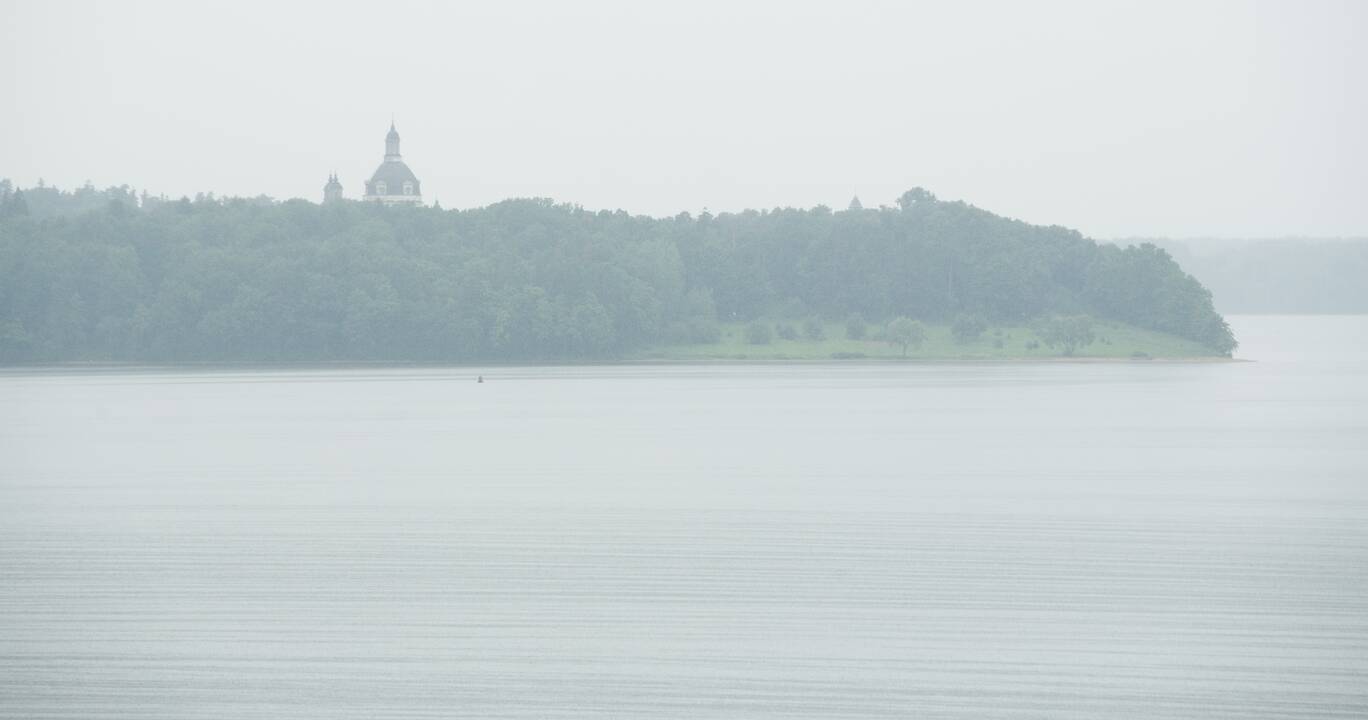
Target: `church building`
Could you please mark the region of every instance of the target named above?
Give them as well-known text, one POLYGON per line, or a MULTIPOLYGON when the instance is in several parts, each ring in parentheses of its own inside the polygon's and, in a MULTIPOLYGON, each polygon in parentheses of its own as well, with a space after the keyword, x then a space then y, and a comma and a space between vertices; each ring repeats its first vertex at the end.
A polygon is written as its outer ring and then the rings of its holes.
POLYGON ((410 168, 403 162, 400 152, 400 137, 392 122, 386 138, 386 148, 384 160, 365 184, 364 200, 381 202, 387 205, 421 205, 420 183, 410 168))
MULTIPOLYGON (((400 154, 400 137, 392 122, 386 138, 386 150, 384 160, 366 183, 363 200, 380 202, 386 205, 420 205, 422 201, 419 181, 412 171, 403 161, 400 154)), ((343 201, 343 189, 336 173, 330 175, 324 189, 324 204, 343 201)))

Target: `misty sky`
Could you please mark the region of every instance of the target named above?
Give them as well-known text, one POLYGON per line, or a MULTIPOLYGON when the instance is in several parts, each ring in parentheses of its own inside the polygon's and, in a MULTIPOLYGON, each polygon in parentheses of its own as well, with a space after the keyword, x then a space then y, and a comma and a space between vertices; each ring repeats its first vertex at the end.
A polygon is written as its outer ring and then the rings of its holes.
POLYGON ((855 193, 869 206, 888 204, 912 185, 1034 223, 1069 225, 1093 236, 1368 235, 1368 2, 702 3, 284 3, 0 2, 0 41, 11 59, 0 77, 0 175, 28 187, 40 178, 60 186, 129 184, 172 196, 199 192, 318 199, 329 171, 338 171, 351 198, 380 161, 391 112, 396 118, 406 159, 422 180, 425 200, 466 209, 521 195, 650 214, 825 204, 842 209, 855 193))

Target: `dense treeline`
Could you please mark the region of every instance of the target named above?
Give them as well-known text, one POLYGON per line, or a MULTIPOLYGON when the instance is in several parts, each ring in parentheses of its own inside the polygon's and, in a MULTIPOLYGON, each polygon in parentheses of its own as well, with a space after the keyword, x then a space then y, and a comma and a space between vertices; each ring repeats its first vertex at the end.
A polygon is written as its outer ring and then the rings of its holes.
POLYGON ((592 212, 543 200, 512 200, 469 211, 253 199, 139 200, 126 188, 70 194, 45 189, 43 213, 32 211, 32 190, 22 193, 0 184, 0 360, 11 362, 98 360, 340 360, 539 361, 605 357, 658 342, 705 341, 716 337, 718 320, 860 314, 872 320, 904 315, 939 322, 968 312, 1007 323, 1053 314, 1092 314, 1200 341, 1223 354, 1236 344, 1206 290, 1153 245, 1121 248, 1097 244, 1065 228, 1032 226, 912 189, 891 209, 790 209, 656 219, 617 212, 592 212))

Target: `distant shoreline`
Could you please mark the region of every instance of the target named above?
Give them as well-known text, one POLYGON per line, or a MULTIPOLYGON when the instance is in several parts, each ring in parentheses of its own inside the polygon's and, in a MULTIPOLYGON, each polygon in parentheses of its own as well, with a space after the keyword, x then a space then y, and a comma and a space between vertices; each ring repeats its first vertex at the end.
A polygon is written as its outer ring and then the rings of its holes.
MULTIPOLYGON (((654 346, 600 358, 498 361, 384 360, 261 360, 71 361, 0 365, 0 372, 53 372, 167 370, 304 370, 439 368, 461 369, 502 368, 716 366, 875 366, 916 365, 927 366, 1153 364, 1201 364, 1253 362, 1247 359, 1203 352, 1199 344, 1174 336, 1107 321, 1095 323, 1096 340, 1068 356, 1059 348, 1042 347, 1030 327, 994 327, 972 340, 956 340, 949 325, 926 325, 923 343, 904 348, 885 339, 869 338, 848 339, 844 323, 824 323, 819 339, 799 335, 785 340, 776 333, 765 342, 753 343, 746 338, 748 323, 722 323, 719 337, 713 342, 654 346)), ((766 325, 778 331, 790 321, 768 321, 766 325)), ((869 333, 883 332, 882 326, 870 326, 869 333)))
POLYGON ((622 365, 742 365, 746 364, 767 365, 847 365, 998 365, 1061 364, 1199 364, 1257 362, 1251 359, 1216 356, 1187 356, 1138 358, 1118 356, 1110 357, 1091 356, 1021 357, 1003 357, 983 358, 946 356, 942 357, 892 358, 882 357, 854 358, 684 358, 638 359, 617 363, 598 363, 622 365))
POLYGON ((0 375, 30 372, 132 371, 185 370, 312 370, 381 369, 440 369, 541 368, 706 366, 885 366, 907 365, 934 366, 1034 365, 1159 364, 1163 365, 1253 363, 1256 359, 1209 356, 1136 358, 1124 357, 1062 357, 983 358, 850 358, 846 359, 788 358, 677 358, 606 360, 579 362, 454 364, 437 362, 403 361, 190 361, 147 363, 127 362, 76 362, 0 365, 0 375))

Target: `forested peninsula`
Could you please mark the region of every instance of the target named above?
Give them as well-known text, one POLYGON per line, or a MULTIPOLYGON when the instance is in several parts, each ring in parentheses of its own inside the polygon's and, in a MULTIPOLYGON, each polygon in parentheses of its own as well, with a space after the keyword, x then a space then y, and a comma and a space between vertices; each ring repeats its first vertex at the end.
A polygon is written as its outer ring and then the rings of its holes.
POLYGON ((18 190, 0 181, 0 362, 348 362, 525 363, 761 357, 734 348, 772 348, 773 357, 998 357, 1198 355, 1228 357, 1237 344, 1206 289, 1158 247, 1101 245, 1068 228, 1033 226, 913 188, 891 207, 782 209, 653 218, 531 199, 509 200, 478 209, 400 208, 345 201, 321 205, 299 200, 190 198, 170 201, 137 196, 128 188, 62 190, 46 187, 18 190))

